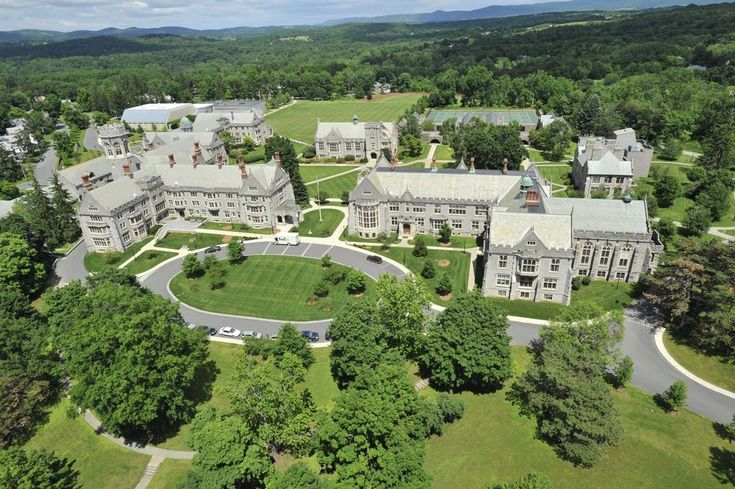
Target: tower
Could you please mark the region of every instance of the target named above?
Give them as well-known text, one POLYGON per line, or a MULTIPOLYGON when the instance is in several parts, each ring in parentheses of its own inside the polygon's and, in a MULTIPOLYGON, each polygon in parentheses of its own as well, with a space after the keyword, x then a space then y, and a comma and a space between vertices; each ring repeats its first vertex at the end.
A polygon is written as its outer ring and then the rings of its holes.
POLYGON ((123 160, 132 156, 129 146, 128 137, 129 135, 123 124, 107 124, 97 128, 98 138, 98 142, 103 148, 108 159, 117 160, 123 160))

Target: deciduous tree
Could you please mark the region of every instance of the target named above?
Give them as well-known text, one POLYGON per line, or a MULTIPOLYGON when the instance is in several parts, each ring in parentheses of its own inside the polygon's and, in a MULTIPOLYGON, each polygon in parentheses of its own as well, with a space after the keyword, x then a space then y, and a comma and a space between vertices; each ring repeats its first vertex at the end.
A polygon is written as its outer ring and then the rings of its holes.
POLYGON ((35 249, 31 248, 25 240, 17 235, 3 232, 0 236, 0 283, 11 285, 16 285, 26 294, 31 294, 39 290, 43 284, 46 274, 45 266, 40 262, 38 254, 35 249))
POLYGON ((74 461, 64 458, 57 457, 54 453, 44 450, 27 452, 17 446, 0 452, 0 487, 16 489, 33 489, 37 488, 52 489, 78 489, 78 472, 74 467, 74 461))
POLYGON ((281 326, 278 333, 278 337, 274 344, 271 354, 279 364, 286 352, 293 354, 300 359, 304 368, 308 369, 315 361, 314 355, 308 343, 299 330, 291 323, 286 323, 281 326))

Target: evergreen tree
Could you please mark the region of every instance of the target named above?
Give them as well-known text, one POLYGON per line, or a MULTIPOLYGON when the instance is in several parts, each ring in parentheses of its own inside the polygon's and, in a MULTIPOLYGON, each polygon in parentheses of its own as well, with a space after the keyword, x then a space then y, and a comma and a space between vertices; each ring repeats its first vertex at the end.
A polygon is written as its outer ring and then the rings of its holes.
POLYGON ((267 161, 274 157, 275 153, 279 153, 283 169, 288 173, 294 193, 296 201, 299 205, 306 205, 309 201, 308 191, 299 170, 299 165, 296 153, 291 140, 284 136, 275 135, 267 140, 265 146, 265 156, 267 161))
POLYGON ((451 293, 453 289, 453 285, 451 280, 449 276, 446 272, 443 272, 439 278, 438 282, 436 284, 436 292, 441 295, 446 295, 451 293))
POLYGON ((240 262, 243 258, 243 253, 245 250, 245 248, 241 241, 237 239, 233 239, 228 243, 227 248, 227 252, 228 260, 231 264, 235 264, 240 262))
POLYGON ((49 203, 51 208, 52 214, 49 218, 49 228, 51 232, 49 236, 49 246, 53 248, 75 241, 81 233, 76 216, 76 210, 72 199, 68 192, 63 186, 59 180, 58 176, 55 172, 52 181, 52 196, 49 203))
POLYGON ((574 116, 574 124, 580 135, 596 135, 599 127, 602 116, 601 103, 598 95, 594 94, 590 95, 574 116))
POLYGON ((707 232, 711 224, 711 215, 708 209, 701 205, 697 204, 687 210, 683 225, 683 226, 687 233, 693 236, 701 236, 707 232))
POLYGON ((49 218, 52 214, 52 209, 50 201, 48 197, 41 187, 37 180, 34 178, 31 190, 24 196, 21 202, 17 207, 17 211, 36 231, 36 233, 43 236, 47 243, 51 240, 50 236, 52 228, 49 218))
POLYGON ((439 241, 443 243, 449 243, 451 239, 452 229, 450 225, 445 221, 441 226, 439 230, 439 241))
POLYGON ((0 451, 0 487, 10 489, 76 489, 80 487, 77 482, 78 472, 74 467, 74 461, 57 457, 54 453, 44 450, 27 452, 17 446, 4 451, 0 451))
POLYGON ((192 253, 187 255, 184 259, 182 263, 182 270, 187 278, 195 278, 203 275, 204 271, 204 266, 198 258, 196 254, 192 253))
POLYGON ((433 260, 426 260, 422 268, 421 272, 421 276, 426 279, 432 279, 435 275, 436 271, 433 260))
POLYGON ((424 257, 428 255, 428 250, 426 245, 422 237, 418 236, 414 238, 414 247, 412 252, 414 256, 419 257, 424 257))
POLYGON ((24 174, 21 166, 10 153, 6 150, 4 146, 0 146, 0 180, 15 182, 23 178, 24 174))

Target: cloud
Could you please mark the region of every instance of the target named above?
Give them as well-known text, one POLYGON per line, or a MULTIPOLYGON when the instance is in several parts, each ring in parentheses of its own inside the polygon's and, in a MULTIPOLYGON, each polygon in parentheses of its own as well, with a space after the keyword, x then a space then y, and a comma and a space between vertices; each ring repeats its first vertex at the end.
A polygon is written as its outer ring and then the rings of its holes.
MULTIPOLYGON (((78 29, 99 29, 107 27, 156 27, 164 25, 173 25, 196 28, 217 28, 241 26, 289 25, 313 24, 336 18, 419 12, 428 12, 439 9, 471 9, 489 5, 490 0, 469 0, 461 2, 406 0, 402 2, 382 3, 380 11, 366 7, 365 2, 360 0, 315 0, 309 1, 289 0, 109 0, 0 0, 0 30, 31 29, 73 30, 78 29)), ((524 3, 529 0, 500 0, 496 3, 524 3)))

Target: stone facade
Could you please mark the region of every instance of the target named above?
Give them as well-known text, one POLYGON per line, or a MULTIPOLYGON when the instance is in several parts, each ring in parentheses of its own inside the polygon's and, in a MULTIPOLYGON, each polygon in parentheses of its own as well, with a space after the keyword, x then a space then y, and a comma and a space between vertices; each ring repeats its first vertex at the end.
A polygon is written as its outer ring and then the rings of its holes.
POLYGON ((369 122, 361 123, 355 115, 351 123, 334 123, 318 122, 315 140, 316 156, 324 158, 344 158, 351 155, 358 160, 364 158, 378 158, 384 149, 389 151, 391 155, 395 155, 398 148, 398 132, 395 124, 385 122, 369 122))
MULTIPOLYGON (((241 144, 247 136, 259 145, 265 143, 266 139, 272 135, 272 128, 266 125, 263 113, 255 109, 250 109, 246 111, 217 112, 198 114, 190 129, 197 132, 215 132, 226 131, 232 136, 235 144, 241 144)), ((190 130, 186 129, 182 125, 182 130, 190 130)))

